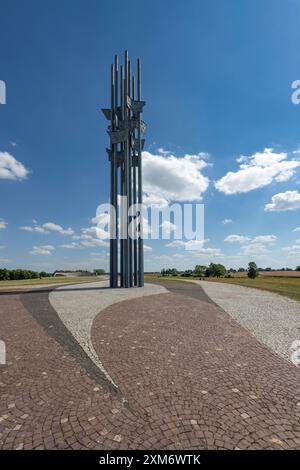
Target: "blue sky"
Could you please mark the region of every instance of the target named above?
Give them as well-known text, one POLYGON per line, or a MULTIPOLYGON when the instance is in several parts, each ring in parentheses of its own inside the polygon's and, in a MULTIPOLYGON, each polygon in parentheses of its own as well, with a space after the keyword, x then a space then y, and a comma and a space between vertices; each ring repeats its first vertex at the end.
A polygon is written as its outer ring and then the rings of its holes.
POLYGON ((205 203, 205 245, 191 256, 181 247, 166 247, 167 241, 147 241, 146 269, 153 270, 172 265, 183 268, 218 260, 228 267, 245 266, 250 259, 262 266, 282 267, 300 264, 300 231, 294 231, 300 224, 299 150, 300 146, 300 107, 291 103, 292 82, 300 78, 299 39, 300 2, 295 0, 262 0, 245 1, 233 0, 145 1, 61 0, 41 1, 1 0, 0 58, 0 79, 6 82, 7 104, 0 106, 0 255, 1 266, 51 270, 57 268, 108 267, 107 247, 93 242, 91 227, 98 204, 108 200, 108 166, 105 148, 108 143, 105 120, 99 110, 108 104, 109 66, 114 55, 128 49, 132 58, 141 57, 143 70, 143 97, 147 103, 143 117, 148 124, 146 139, 145 171, 172 171, 171 187, 158 188, 156 179, 145 174, 148 198, 158 194, 169 202, 176 200, 174 185, 181 188, 178 200, 196 202, 205 203), (192 154, 193 168, 187 178, 182 175, 180 159, 192 154))

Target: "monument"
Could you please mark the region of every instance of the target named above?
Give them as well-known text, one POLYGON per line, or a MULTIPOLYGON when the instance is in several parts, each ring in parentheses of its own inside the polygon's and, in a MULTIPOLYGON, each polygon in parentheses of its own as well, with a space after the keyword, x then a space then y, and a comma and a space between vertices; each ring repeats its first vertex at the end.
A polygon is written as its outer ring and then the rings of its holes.
POLYGON ((110 287, 115 288, 119 286, 127 288, 137 286, 141 288, 144 284, 143 228, 142 219, 142 152, 144 145, 143 135, 147 127, 141 118, 145 101, 141 101, 141 61, 137 58, 137 83, 131 72, 131 64, 126 50, 124 66, 119 66, 118 56, 115 56, 115 60, 111 67, 111 106, 102 110, 109 123, 108 132, 110 139, 110 146, 107 150, 110 166, 110 202, 112 210, 110 216, 110 287), (129 236, 127 227, 134 227, 134 237, 129 236))

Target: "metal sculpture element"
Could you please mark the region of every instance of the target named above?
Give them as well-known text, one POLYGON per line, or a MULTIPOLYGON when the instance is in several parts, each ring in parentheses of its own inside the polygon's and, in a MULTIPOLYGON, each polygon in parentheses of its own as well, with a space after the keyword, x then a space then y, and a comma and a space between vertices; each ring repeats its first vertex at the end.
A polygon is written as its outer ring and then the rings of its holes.
POLYGON ((125 67, 121 65, 119 70, 118 56, 115 56, 115 63, 111 65, 111 108, 102 110, 106 118, 111 123, 108 127, 108 133, 110 137, 110 147, 107 151, 110 163, 110 202, 113 209, 110 219, 110 287, 118 287, 118 273, 120 269, 120 287, 144 286, 144 272, 142 211, 130 213, 129 208, 137 204, 142 205, 142 152, 144 145, 143 135, 146 129, 146 124, 140 119, 145 102, 141 100, 141 66, 139 58, 137 62, 137 90, 135 90, 135 80, 131 73, 131 67, 126 50, 125 55, 125 67), (128 226, 135 223, 139 236, 132 238, 128 236, 128 226), (118 194, 122 195, 120 210, 120 229, 119 231, 118 194))

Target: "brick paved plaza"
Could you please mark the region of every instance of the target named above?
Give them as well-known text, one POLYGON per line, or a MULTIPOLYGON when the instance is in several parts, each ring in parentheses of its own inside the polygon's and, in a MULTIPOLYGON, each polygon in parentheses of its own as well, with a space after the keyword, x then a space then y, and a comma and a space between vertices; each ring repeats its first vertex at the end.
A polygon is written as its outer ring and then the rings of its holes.
POLYGON ((0 449, 300 449, 300 370, 259 342, 206 296, 199 285, 180 282, 164 282, 169 292, 118 302, 99 312, 92 323, 91 342, 110 380, 91 360, 61 321, 49 301, 49 290, 26 292, 0 293, 0 331, 7 348, 7 364, 0 366, 0 449))

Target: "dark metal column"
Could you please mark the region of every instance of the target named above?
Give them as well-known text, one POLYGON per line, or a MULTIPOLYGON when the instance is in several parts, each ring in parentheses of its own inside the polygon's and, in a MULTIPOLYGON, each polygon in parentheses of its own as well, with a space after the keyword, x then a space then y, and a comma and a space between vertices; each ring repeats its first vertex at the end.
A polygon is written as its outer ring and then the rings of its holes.
POLYGON ((110 122, 108 133, 110 137, 110 147, 107 151, 110 163, 110 201, 112 207, 110 229, 110 287, 118 287, 118 269, 120 264, 120 285, 123 287, 144 286, 144 278, 142 199, 142 153, 144 142, 142 135, 145 131, 146 125, 141 119, 141 115, 145 102, 141 100, 141 67, 139 58, 137 64, 137 101, 135 97, 135 81, 131 74, 131 69, 127 50, 125 56, 125 70, 121 64, 119 78, 119 69, 118 56, 115 56, 114 65, 111 65, 111 109, 102 109, 105 116, 110 122), (132 240, 128 231, 128 225, 136 220, 136 214, 129 215, 129 207, 138 202, 141 208, 138 240, 132 240), (121 205, 120 215, 118 209, 118 194, 122 196, 126 203, 121 205), (121 230, 118 230, 118 221, 119 217, 121 230), (120 262, 118 262, 119 256, 119 243, 120 245, 120 262))
MULTIPOLYGON (((144 286, 144 264, 143 241, 143 214, 140 213, 140 232, 138 240, 138 283, 139 287, 144 286)), ((142 207, 142 156, 141 133, 141 114, 139 111, 138 116, 138 202, 142 207)), ((141 101, 141 63, 139 58, 137 61, 137 69, 138 77, 137 75, 138 87, 138 91, 137 95, 138 101, 141 101)))

